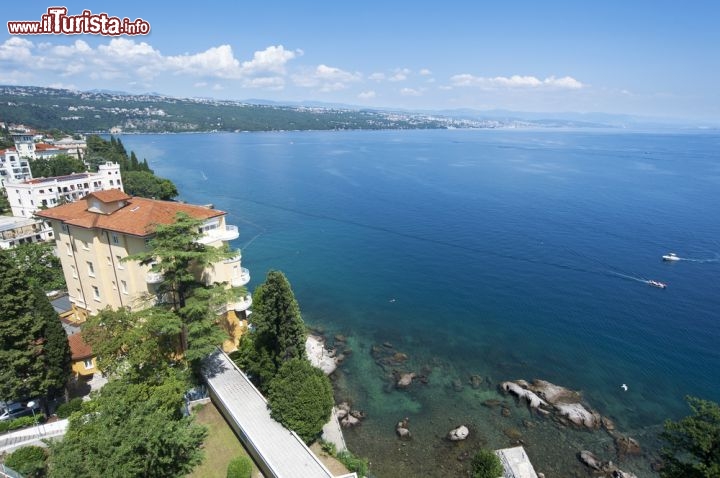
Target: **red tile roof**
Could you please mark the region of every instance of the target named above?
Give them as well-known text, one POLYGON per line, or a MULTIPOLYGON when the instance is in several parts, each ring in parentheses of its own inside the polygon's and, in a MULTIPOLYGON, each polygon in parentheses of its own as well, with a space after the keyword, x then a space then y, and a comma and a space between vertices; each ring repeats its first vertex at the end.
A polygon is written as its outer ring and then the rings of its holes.
POLYGON ((35 149, 38 150, 54 150, 58 149, 58 148, 52 145, 45 143, 36 143, 35 145, 35 149))
POLYGON ((119 190, 108 190, 92 193, 79 201, 36 212, 36 216, 46 219, 62 221, 66 224, 89 229, 98 228, 138 236, 146 236, 152 234, 156 224, 172 224, 175 220, 177 213, 182 212, 196 219, 204 220, 225 215, 223 211, 200 206, 168 201, 164 201, 135 197, 130 197, 121 192, 126 199, 126 205, 109 214, 105 214, 88 211, 89 198, 94 197, 100 200, 115 197, 115 201, 120 200, 119 190))
POLYGON ((94 355, 91 346, 86 343, 83 339, 80 333, 76 333, 67 337, 70 347, 71 352, 72 360, 81 360, 92 357, 94 355))
POLYGON ((87 195, 84 199, 86 199, 90 197, 94 197, 106 204, 118 201, 122 201, 132 199, 132 197, 128 195, 124 192, 119 189, 108 189, 110 190, 105 190, 93 192, 87 195))

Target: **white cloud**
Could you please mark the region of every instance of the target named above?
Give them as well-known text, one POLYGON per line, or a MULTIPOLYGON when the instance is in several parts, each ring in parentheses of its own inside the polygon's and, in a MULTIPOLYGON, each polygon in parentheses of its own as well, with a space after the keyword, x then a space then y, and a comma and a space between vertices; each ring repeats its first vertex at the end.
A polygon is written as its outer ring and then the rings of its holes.
POLYGON ((402 68, 400 69, 396 69, 393 74, 393 75, 388 78, 389 81, 397 82, 406 80, 408 76, 411 72, 411 70, 406 68, 402 68))
POLYGON ((43 42, 37 43, 21 38, 13 37, 0 44, 0 71, 9 79, 22 73, 37 78, 81 76, 97 80, 126 80, 127 84, 141 80, 146 84, 165 74, 206 78, 242 80, 244 84, 255 87, 266 85, 272 88, 282 87, 286 73, 286 66, 289 61, 303 54, 302 50, 288 51, 282 45, 270 46, 254 53, 252 59, 241 62, 235 55, 230 45, 220 45, 201 52, 166 56, 147 42, 124 38, 114 38, 94 48, 82 39, 66 45, 43 42))
POLYGON ((422 76, 428 76, 432 74, 431 70, 427 69, 428 68, 424 68, 420 70, 419 73, 422 76))
POLYGON ((422 94, 422 90, 411 88, 402 88, 399 93, 403 96, 421 96, 422 94))
POLYGON ((553 76, 541 80, 533 76, 526 76, 514 75, 510 77, 496 76, 498 77, 480 77, 469 74, 459 74, 451 77, 450 79, 453 86, 473 86, 487 89, 541 88, 580 89, 586 86, 577 80, 568 76, 557 78, 553 76))
POLYGON ((361 80, 361 75, 358 73, 353 73, 334 67, 321 64, 311 71, 293 75, 293 81, 298 86, 312 88, 317 88, 321 91, 335 91, 347 88, 350 83, 356 82, 361 80))
POLYGON ((385 79, 386 77, 384 73, 378 72, 376 72, 369 75, 368 79, 374 81, 381 81, 385 79))
POLYGON ((361 99, 371 99, 376 97, 376 92, 373 90, 367 90, 369 91, 364 91, 358 94, 358 98, 361 99))

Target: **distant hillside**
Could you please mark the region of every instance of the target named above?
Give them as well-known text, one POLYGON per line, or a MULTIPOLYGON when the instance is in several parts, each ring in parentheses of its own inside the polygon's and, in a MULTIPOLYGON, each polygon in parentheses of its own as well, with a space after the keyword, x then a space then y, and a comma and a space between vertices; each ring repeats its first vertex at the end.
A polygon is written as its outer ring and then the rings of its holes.
POLYGON ((455 119, 438 115, 321 107, 266 105, 206 99, 182 99, 158 95, 133 95, 104 91, 82 92, 63 89, 23 86, 0 86, 0 121, 25 124, 40 129, 56 129, 72 132, 106 132, 115 127, 121 128, 123 132, 178 132, 219 131, 337 130, 348 129, 423 129, 499 127, 499 122, 470 119, 455 119))

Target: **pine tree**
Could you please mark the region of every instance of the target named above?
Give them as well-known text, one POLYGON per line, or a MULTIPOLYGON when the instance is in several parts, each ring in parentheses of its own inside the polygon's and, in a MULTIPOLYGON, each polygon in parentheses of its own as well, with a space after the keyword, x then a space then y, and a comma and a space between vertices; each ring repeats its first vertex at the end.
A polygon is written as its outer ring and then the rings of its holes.
POLYGON ((67 335, 60 321, 57 313, 45 294, 41 289, 35 288, 35 313, 43 322, 43 334, 45 341, 44 347, 45 381, 43 388, 47 390, 45 395, 49 398, 61 395, 71 372, 71 353, 67 335))

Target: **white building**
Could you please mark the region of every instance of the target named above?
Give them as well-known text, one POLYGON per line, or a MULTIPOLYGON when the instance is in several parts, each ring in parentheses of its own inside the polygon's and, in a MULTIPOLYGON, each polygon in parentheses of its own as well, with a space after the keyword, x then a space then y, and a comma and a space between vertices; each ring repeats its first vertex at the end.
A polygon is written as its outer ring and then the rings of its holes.
POLYGON ((13 216, 30 218, 42 207, 52 207, 69 202, 73 202, 92 192, 114 189, 124 190, 120 173, 120 168, 117 163, 107 162, 100 166, 97 173, 87 172, 55 177, 29 179, 16 183, 8 182, 5 186, 8 201, 12 209, 13 216))
POLYGON ((22 218, 7 216, 0 216, 0 249, 9 249, 21 244, 36 242, 48 239, 53 239, 53 232, 42 220, 38 220, 31 218, 22 218))
POLYGON ((0 150, 0 189, 4 188, 7 183, 20 182, 32 178, 29 163, 29 159, 24 157, 14 148, 9 148, 5 150, 0 150))

